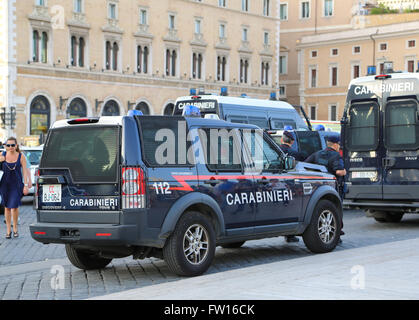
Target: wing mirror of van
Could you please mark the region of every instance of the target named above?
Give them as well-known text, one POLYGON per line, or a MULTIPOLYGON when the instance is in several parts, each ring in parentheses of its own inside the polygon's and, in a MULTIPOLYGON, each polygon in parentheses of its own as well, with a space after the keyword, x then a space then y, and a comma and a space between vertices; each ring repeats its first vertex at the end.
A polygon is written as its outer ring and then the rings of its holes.
POLYGON ((284 160, 284 168, 286 171, 293 170, 296 166, 296 161, 294 157, 292 156, 286 156, 284 160))

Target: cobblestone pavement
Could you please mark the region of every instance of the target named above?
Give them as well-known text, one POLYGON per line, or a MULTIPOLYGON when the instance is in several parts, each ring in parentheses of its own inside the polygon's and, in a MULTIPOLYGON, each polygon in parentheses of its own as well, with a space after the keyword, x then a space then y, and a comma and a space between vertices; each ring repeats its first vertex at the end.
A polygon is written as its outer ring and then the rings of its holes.
MULTIPOLYGON (((25 299, 37 299, 41 300, 58 299, 85 299, 125 290, 183 279, 170 272, 164 261, 154 258, 149 258, 142 260, 134 260, 130 257, 119 259, 114 259, 107 268, 97 271, 83 271, 72 266, 66 257, 64 246, 55 244, 44 245, 33 240, 30 235, 28 225, 36 221, 36 216, 31 204, 24 204, 20 210, 19 238, 9 240, 5 240, 5 225, 0 223, 0 299, 6 300, 25 299), (53 267, 58 265, 63 267, 65 280, 64 287, 56 290, 52 289, 51 282, 55 275, 53 267)), ((297 243, 286 243, 282 237, 246 242, 242 248, 236 249, 227 249, 217 248, 215 259, 207 274, 217 273, 230 270, 305 257, 312 255, 304 245, 302 239, 297 243)), ((418 238, 419 232, 419 215, 405 215, 401 223, 381 224, 370 218, 366 218, 362 211, 344 211, 344 230, 346 234, 343 238, 343 243, 337 247, 336 251, 402 240, 418 238)))

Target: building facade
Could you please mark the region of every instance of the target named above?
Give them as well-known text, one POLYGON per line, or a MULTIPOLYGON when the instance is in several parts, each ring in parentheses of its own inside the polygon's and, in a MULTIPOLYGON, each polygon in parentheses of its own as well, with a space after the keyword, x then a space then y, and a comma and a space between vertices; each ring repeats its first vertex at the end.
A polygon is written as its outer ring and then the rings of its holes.
POLYGON ((7 41, 1 44, 1 92, 0 107, 16 107, 16 127, 1 131, 3 141, 10 134, 16 135, 19 139, 28 135, 41 135, 58 119, 85 116, 122 115, 131 109, 138 109, 147 114, 169 114, 176 98, 189 93, 191 87, 201 87, 210 92, 220 92, 221 87, 227 87, 231 95, 247 94, 257 98, 268 98, 270 93, 278 89, 279 34, 279 0, 88 0, 6 0, 1 3, 1 14, 6 15, 6 19, 1 19, 0 34, 8 34, 7 41), (3 54, 6 47, 9 55, 3 54))

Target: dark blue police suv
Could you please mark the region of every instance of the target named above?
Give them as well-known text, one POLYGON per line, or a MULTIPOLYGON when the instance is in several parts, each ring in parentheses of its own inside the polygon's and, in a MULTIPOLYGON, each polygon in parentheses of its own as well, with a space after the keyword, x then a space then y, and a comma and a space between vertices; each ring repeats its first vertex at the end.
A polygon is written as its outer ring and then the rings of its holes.
POLYGON ((31 236, 40 243, 64 243, 68 257, 73 265, 82 269, 103 269, 113 259, 132 255, 135 260, 152 256, 164 259, 172 271, 179 275, 195 276, 204 273, 212 262, 217 245, 230 248, 240 247, 246 240, 289 235, 301 235, 307 247, 313 252, 322 253, 332 251, 339 241, 342 222, 342 205, 336 189, 336 179, 314 164, 310 170, 299 169, 292 157, 287 157, 267 134, 254 125, 233 123, 220 120, 170 116, 124 116, 63 120, 57 121, 49 131, 38 173, 35 201, 38 221, 30 226, 31 236))

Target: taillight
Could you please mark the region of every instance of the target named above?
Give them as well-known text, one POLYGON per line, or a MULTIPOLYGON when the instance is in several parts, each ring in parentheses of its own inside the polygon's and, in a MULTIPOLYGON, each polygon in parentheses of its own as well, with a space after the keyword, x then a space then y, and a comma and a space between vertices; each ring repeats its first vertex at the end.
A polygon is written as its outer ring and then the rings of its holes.
POLYGON ((145 179, 144 172, 141 167, 122 167, 122 184, 121 188, 122 202, 122 209, 145 208, 146 192, 146 183, 145 179))

